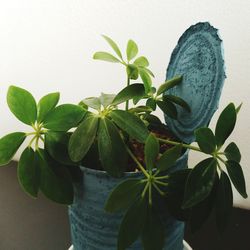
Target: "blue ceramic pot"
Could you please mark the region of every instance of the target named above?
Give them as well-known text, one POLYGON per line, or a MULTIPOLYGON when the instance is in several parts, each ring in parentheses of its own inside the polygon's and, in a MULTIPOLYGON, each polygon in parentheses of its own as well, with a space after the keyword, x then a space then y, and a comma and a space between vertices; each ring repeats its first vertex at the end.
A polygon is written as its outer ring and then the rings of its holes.
MULTIPOLYGON (((69 208, 69 214, 71 229, 72 243, 74 247, 74 250, 117 250, 117 239, 119 227, 123 214, 109 214, 104 211, 104 205, 107 198, 112 189, 123 180, 132 177, 139 177, 142 173, 126 173, 124 177, 119 179, 112 178, 105 172, 81 167, 83 174, 83 181, 75 186, 75 196, 74 203, 69 208)), ((165 226, 165 235, 166 233, 164 250, 183 250, 183 242, 184 224, 181 222, 176 220, 165 212, 162 214, 161 219, 165 226)), ((188 150, 185 153, 176 163, 175 170, 187 167, 188 150)), ((128 249, 133 250, 142 250, 143 248, 140 241, 138 240, 128 249)))

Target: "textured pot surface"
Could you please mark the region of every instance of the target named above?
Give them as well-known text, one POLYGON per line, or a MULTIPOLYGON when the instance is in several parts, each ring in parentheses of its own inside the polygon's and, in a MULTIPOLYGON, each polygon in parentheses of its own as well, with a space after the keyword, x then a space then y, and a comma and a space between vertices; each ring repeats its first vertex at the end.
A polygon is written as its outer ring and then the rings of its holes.
MULTIPOLYGON (((121 214, 109 214, 104 211, 104 204, 110 192, 122 179, 116 179, 109 176, 105 172, 89 169, 82 167, 83 175, 82 183, 75 186, 75 199, 73 204, 69 208, 69 215, 71 226, 72 243, 74 247, 74 250, 116 250, 119 226, 123 215, 121 214)), ((184 224, 167 215, 161 216, 165 227, 165 245, 164 250, 183 250, 183 238, 184 224)), ((185 168, 187 163, 188 150, 176 163, 176 169, 185 168)), ((140 241, 138 240, 128 249, 133 250, 141 250, 143 249, 140 241)), ((125 179, 131 177, 139 177, 141 173, 128 173, 122 178, 125 179)))

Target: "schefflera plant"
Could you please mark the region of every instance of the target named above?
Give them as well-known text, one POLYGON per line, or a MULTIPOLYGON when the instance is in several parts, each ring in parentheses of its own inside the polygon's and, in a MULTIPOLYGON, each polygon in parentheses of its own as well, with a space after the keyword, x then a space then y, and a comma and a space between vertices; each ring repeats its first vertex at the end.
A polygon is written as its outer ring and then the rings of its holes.
POLYGON ((68 204, 73 203, 73 195, 72 178, 77 167, 90 161, 93 168, 100 163, 102 168, 111 176, 117 178, 122 177, 127 168, 128 158, 132 159, 141 173, 140 177, 129 178, 118 185, 110 194, 104 208, 108 212, 113 213, 123 211, 124 215, 119 230, 117 249, 121 250, 129 247, 140 237, 145 250, 161 250, 164 245, 164 216, 169 213, 179 220, 188 221, 193 231, 199 230, 211 213, 215 212, 218 229, 222 232, 228 220, 233 203, 232 183, 243 197, 247 198, 244 176, 240 165, 241 155, 237 145, 233 142, 223 147, 234 128, 240 107, 236 108, 232 102, 223 110, 216 124, 215 132, 207 127, 197 129, 194 133, 198 146, 193 146, 182 142, 162 138, 153 132, 155 128, 166 128, 153 113, 157 107, 173 119, 178 119, 178 109, 182 108, 191 113, 189 105, 179 97, 167 94, 166 91, 182 83, 182 76, 177 76, 164 82, 157 90, 152 83, 153 73, 148 69, 149 63, 146 57, 142 56, 136 57, 138 53, 138 47, 134 41, 128 40, 125 60, 118 46, 111 38, 104 36, 116 55, 105 52, 98 52, 94 54, 94 59, 102 60, 120 64, 126 67, 127 86, 116 95, 102 93, 100 97, 90 97, 82 100, 79 105, 65 104, 57 106, 59 98, 59 93, 51 93, 41 99, 37 105, 31 94, 26 90, 13 86, 9 88, 7 99, 10 109, 19 120, 32 127, 33 131, 28 133, 18 132, 7 135, 0 139, 0 165, 5 165, 10 161, 19 147, 27 137, 31 137, 30 143, 21 156, 18 167, 19 181, 26 192, 36 197, 39 189, 49 198, 59 203, 68 204), (173 167, 186 150, 194 150, 209 156, 194 167, 178 170, 173 167), (128 145, 132 139, 144 145, 144 160, 142 164, 128 145), (160 144, 168 144, 174 146, 164 152, 160 152, 160 144), (135 106, 128 107, 131 100, 135 106), (125 109, 120 108, 120 104, 125 104, 125 109), (136 83, 131 82, 136 79, 136 83))
POLYGON ((37 104, 31 93, 21 88, 14 86, 10 86, 7 95, 7 102, 11 112, 15 115, 18 120, 31 127, 32 131, 26 132, 15 132, 5 136, 0 139, 0 166, 3 166, 10 162, 10 161, 24 141, 29 139, 28 145, 21 154, 17 170, 18 180, 24 191, 33 197, 37 197, 39 190, 48 198, 56 202, 64 204, 71 204, 73 201, 73 187, 71 177, 69 172, 65 165, 60 164, 50 156, 44 146, 45 136, 49 136, 56 132, 62 133, 74 127, 76 127, 86 114, 86 110, 77 105, 69 104, 57 105, 60 97, 59 93, 51 93, 41 98, 37 104))

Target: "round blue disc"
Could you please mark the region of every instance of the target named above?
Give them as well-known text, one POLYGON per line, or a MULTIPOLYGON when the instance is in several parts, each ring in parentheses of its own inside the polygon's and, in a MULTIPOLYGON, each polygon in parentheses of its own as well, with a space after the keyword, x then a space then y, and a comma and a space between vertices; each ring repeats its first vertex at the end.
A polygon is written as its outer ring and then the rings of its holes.
POLYGON ((165 115, 165 119, 169 128, 178 138, 187 143, 190 143, 194 141, 194 130, 199 127, 203 127, 208 125, 214 113, 218 107, 218 103, 225 78, 224 60, 223 56, 222 41, 218 34, 218 30, 216 29, 207 22, 203 23, 198 23, 186 30, 179 40, 177 45, 172 53, 170 61, 167 70, 166 79, 170 79, 176 76, 184 76, 181 84, 169 90, 166 94, 178 96, 185 100, 189 105, 191 109, 191 114, 178 106, 178 119, 176 120, 170 118, 165 115))

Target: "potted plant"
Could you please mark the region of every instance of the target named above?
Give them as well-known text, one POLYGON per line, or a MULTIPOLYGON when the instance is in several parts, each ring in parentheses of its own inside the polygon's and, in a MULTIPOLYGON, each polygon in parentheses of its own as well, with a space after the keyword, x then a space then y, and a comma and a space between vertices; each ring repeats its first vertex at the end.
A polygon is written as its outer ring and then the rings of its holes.
POLYGON ((153 72, 148 68, 149 62, 145 56, 137 57, 138 47, 134 41, 128 40, 125 60, 116 43, 109 37, 103 36, 115 52, 115 56, 105 51, 94 53, 94 59, 118 63, 125 67, 128 85, 115 95, 101 93, 101 97, 91 97, 84 99, 78 104, 64 104, 58 105, 59 93, 51 93, 41 98, 38 103, 27 90, 14 86, 10 86, 7 95, 7 102, 11 111, 19 120, 32 128, 31 132, 15 132, 0 138, 0 166, 8 163, 25 140, 29 140, 28 145, 21 154, 17 169, 18 179, 25 192, 36 199, 39 191, 55 202, 69 205, 73 246, 75 250, 90 249, 144 249, 148 250, 175 249, 183 249, 183 221, 190 223, 192 230, 196 231, 200 228, 211 213, 215 212, 217 227, 221 233, 225 227, 233 204, 232 184, 243 197, 247 198, 244 176, 240 164, 241 154, 235 142, 227 143, 226 141, 234 129, 238 112, 241 106, 236 107, 232 102, 220 114, 214 132, 205 125, 194 130, 195 139, 198 145, 194 146, 180 140, 153 113, 158 107, 171 119, 178 120, 178 114, 180 110, 189 114, 192 110, 187 102, 180 97, 167 93, 182 84, 182 76, 176 76, 166 81, 157 88, 152 85, 153 72), (194 150, 208 156, 192 168, 187 168, 187 156, 189 150, 194 150))

